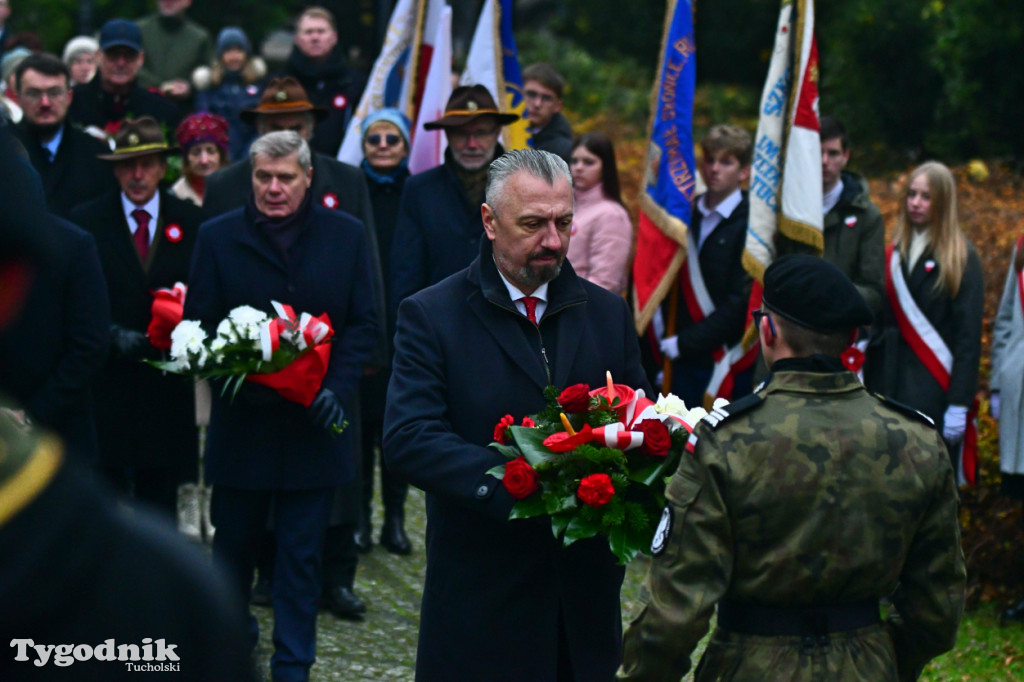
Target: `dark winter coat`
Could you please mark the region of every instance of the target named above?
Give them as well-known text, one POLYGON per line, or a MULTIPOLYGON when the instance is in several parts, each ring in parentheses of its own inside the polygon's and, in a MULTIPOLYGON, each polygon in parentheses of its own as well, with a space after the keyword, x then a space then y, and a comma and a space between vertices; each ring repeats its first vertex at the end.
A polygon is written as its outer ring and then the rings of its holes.
MULTIPOLYGON (((164 373, 142 362, 111 356, 97 379, 94 391, 101 467, 147 467, 179 465, 193 471, 198 455, 193 383, 181 376, 164 373)), ((177 282, 188 283, 189 265, 201 217, 200 209, 161 190, 160 210, 154 239, 150 247, 148 268, 143 267, 123 211, 120 191, 106 194, 73 210, 71 219, 95 237, 106 282, 112 324, 144 333, 151 319, 152 291, 172 287, 177 282), (172 223, 182 228, 179 241, 168 240, 166 230, 172 223)))
POLYGON ((537 328, 516 310, 492 260, 491 242, 484 240, 474 263, 442 282, 408 298, 400 307, 394 365, 385 420, 384 454, 391 469, 427 492, 427 566, 416 667, 417 680, 556 681, 560 627, 566 636, 575 680, 610 680, 619 662, 622 641, 619 591, 623 575, 604 538, 592 538, 563 549, 546 522, 507 520, 514 498, 486 471, 506 460, 486 445, 492 441, 494 426, 507 412, 520 418, 544 408, 543 387, 586 383, 603 386, 608 369, 617 382, 650 390, 639 363, 639 349, 626 301, 576 276, 568 261, 548 287, 549 304, 537 328))
POLYGON ((103 142, 74 126, 66 123, 55 158, 51 162, 46 151, 26 122, 22 120, 14 129, 15 133, 25 147, 32 165, 40 175, 49 211, 61 217, 67 218, 74 207, 117 188, 117 183, 109 163, 98 158, 97 154, 110 154, 110 149, 103 142))
POLYGON ((282 75, 293 75, 302 85, 312 103, 327 110, 328 114, 324 119, 316 123, 311 144, 314 151, 336 157, 353 113, 358 105, 366 85, 366 76, 346 65, 340 43, 323 62, 313 62, 296 48, 291 52, 282 75))
MULTIPOLYGON (((184 317, 199 320, 211 335, 232 309, 246 304, 273 315, 272 300, 291 305, 297 313, 328 314, 336 335, 331 342, 330 361, 322 386, 333 391, 349 412, 363 371, 370 362, 379 335, 375 302, 376 295, 367 237, 362 224, 350 215, 313 204, 305 218, 285 261, 265 233, 256 228, 249 208, 239 208, 202 225, 192 266, 184 317)), ((356 451, 351 430, 336 436, 312 423, 306 407, 283 399, 257 405, 240 397, 232 401, 214 391, 206 454, 207 479, 212 483, 253 490, 287 490, 336 486, 350 479, 356 451)))
POLYGON ((954 357, 949 389, 944 390, 911 348, 901 333, 890 304, 886 301, 879 318, 873 326, 864 372, 865 383, 868 388, 914 408, 928 415, 941 431, 946 409, 950 404, 971 407, 976 393, 981 349, 982 318, 984 303, 984 286, 980 260, 974 247, 968 243, 968 257, 960 288, 955 298, 934 289, 935 285, 944 274, 929 250, 920 256, 913 270, 908 273, 905 260, 901 265, 910 292, 918 306, 938 332, 954 357))

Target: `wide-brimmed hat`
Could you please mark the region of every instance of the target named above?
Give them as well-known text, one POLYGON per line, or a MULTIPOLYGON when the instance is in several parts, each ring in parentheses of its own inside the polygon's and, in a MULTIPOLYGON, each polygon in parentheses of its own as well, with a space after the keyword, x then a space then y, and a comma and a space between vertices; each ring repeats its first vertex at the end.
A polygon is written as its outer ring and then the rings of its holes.
POLYGON ((470 123, 483 116, 490 116, 496 119, 499 125, 507 125, 520 119, 519 115, 500 111, 493 97, 484 85, 473 85, 471 86, 460 86, 453 91, 446 105, 445 114, 441 119, 425 123, 423 127, 428 130, 461 126, 470 123))
POLYGON ((169 146, 159 123, 153 117, 146 116, 136 119, 126 119, 114 136, 115 149, 109 154, 97 154, 98 159, 112 161, 119 161, 154 154, 166 154, 179 152, 178 148, 169 146))
POLYGON ((312 105, 303 86, 292 76, 272 79, 266 87, 256 108, 242 109, 240 113, 241 120, 253 124, 256 116, 260 114, 268 115, 303 112, 313 112, 318 121, 326 118, 329 112, 325 108, 312 105))

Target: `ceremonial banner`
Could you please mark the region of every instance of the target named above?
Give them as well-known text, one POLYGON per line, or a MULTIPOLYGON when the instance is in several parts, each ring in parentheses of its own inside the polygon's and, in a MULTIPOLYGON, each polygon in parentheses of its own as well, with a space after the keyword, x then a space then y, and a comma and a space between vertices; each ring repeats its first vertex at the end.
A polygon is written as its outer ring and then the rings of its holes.
POLYGON ((383 47, 375 62, 361 100, 350 121, 337 156, 338 160, 357 166, 363 158, 361 127, 367 116, 385 107, 395 107, 405 112, 409 111, 415 83, 414 72, 408 68, 411 50, 416 32, 416 18, 426 0, 398 0, 390 18, 383 47))
MULTIPOLYGON (((521 71, 518 59, 518 52, 511 26, 512 0, 485 0, 481 12, 470 47, 465 68, 460 79, 460 85, 482 84, 493 94, 501 110, 516 113, 522 117, 525 109, 521 71)), ((526 119, 517 122, 504 127, 502 131, 502 141, 506 150, 527 148, 529 137, 526 119)))
POLYGON ((760 285, 764 271, 776 256, 775 241, 777 231, 800 243, 810 245, 820 254, 823 249, 823 224, 821 158, 818 112, 818 66, 814 31, 813 0, 782 0, 774 48, 761 100, 750 184, 750 217, 743 261, 746 269, 755 278, 756 307, 760 305, 760 285))
POLYGON ((451 8, 445 4, 442 10, 436 33, 433 38, 433 47, 431 61, 424 88, 422 100, 413 131, 413 138, 409 161, 409 172, 416 173, 438 166, 443 162, 447 141, 443 130, 425 130, 422 124, 441 118, 451 93, 451 8))
POLYGON ((656 83, 652 95, 652 114, 650 126, 645 183, 640 199, 640 213, 633 273, 634 320, 638 334, 644 334, 658 307, 673 285, 686 255, 686 243, 695 187, 695 168, 692 129, 693 98, 696 78, 692 14, 693 8, 690 0, 669 0, 656 83))

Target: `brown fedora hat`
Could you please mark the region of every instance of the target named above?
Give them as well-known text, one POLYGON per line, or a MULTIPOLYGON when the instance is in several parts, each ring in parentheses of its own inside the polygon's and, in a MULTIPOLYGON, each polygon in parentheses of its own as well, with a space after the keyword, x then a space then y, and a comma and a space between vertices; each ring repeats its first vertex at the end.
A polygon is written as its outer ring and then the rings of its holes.
POLYGON ((153 154, 165 154, 178 152, 178 148, 169 146, 167 142, 160 124, 153 118, 146 115, 137 119, 125 119, 113 138, 115 146, 113 152, 109 154, 97 154, 98 159, 117 161, 153 154))
POLYGON ((254 108, 244 109, 240 112, 241 119, 247 123, 253 124, 257 115, 262 114, 268 115, 304 112, 313 112, 318 121, 326 118, 329 112, 325 108, 316 106, 309 100, 305 90, 298 80, 291 76, 272 79, 265 88, 258 106, 254 108))
POLYGON ((493 97, 486 87, 480 84, 469 86, 460 86, 453 91, 446 105, 445 114, 442 118, 435 121, 425 123, 423 127, 428 130, 461 126, 469 123, 482 116, 491 116, 495 118, 499 125, 507 125, 520 119, 519 115, 513 113, 501 112, 498 108, 493 97))

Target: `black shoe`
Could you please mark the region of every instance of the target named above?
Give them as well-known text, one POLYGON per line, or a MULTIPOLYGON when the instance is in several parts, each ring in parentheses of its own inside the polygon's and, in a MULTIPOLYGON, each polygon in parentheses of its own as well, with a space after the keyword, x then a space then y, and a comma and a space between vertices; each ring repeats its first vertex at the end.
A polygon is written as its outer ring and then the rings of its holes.
POLYGON ((372 547, 372 530, 368 514, 362 515, 357 525, 354 535, 354 540, 357 551, 361 553, 367 553, 371 551, 372 547))
POLYGON ((402 516, 396 515, 391 516, 386 516, 380 535, 380 543, 388 552, 398 555, 408 555, 412 552, 412 547, 404 528, 404 520, 402 516))
POLYGON ((1004 610, 1000 618, 1000 622, 1005 624, 1009 622, 1024 623, 1024 598, 1019 603, 1004 610))
POLYGON ((250 604, 257 606, 272 606, 272 590, 270 580, 264 576, 260 575, 251 593, 250 604))
POLYGON ((336 586, 325 591, 322 600, 322 605, 336 616, 340 618, 361 620, 361 616, 366 613, 367 609, 365 602, 357 596, 348 587, 336 586))

